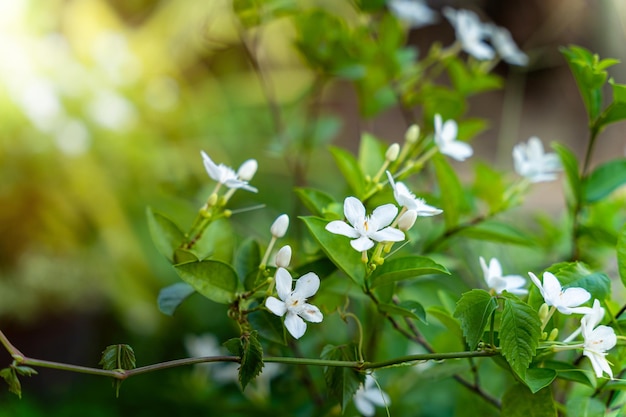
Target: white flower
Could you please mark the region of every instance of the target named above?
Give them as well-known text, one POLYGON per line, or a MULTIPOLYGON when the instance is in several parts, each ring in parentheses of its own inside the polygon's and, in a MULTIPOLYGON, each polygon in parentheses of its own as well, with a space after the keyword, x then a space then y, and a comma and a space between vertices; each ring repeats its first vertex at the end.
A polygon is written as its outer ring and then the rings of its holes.
POLYGON ((393 227, 387 227, 394 219, 397 214, 398 210, 396 206, 392 204, 387 204, 380 206, 374 210, 371 216, 366 216, 366 211, 364 206, 356 197, 347 197, 344 202, 344 213, 346 218, 350 224, 340 220, 332 221, 326 225, 326 230, 332 233, 349 237, 354 239, 350 243, 353 248, 360 252, 366 251, 374 246, 374 241, 381 242, 391 241, 395 242, 404 240, 405 236, 403 232, 393 227))
POLYGON ((474 12, 467 10, 456 10, 445 6, 443 13, 455 30, 457 39, 461 44, 463 50, 478 60, 489 60, 495 57, 495 52, 484 40, 488 39, 490 32, 485 24, 483 24, 474 12))
POLYGON ((271 296, 267 298, 265 304, 268 309, 277 316, 282 317, 286 312, 285 326, 289 332, 294 338, 298 339, 304 335, 307 326, 303 319, 317 324, 323 320, 323 315, 317 307, 310 304, 306 303, 307 298, 313 296, 319 288, 320 284, 319 278, 315 273, 310 272, 302 276, 296 281, 295 290, 292 291, 292 278, 290 274, 286 269, 279 267, 276 272, 276 289, 280 300, 271 296))
POLYGON ((417 28, 429 25, 437 22, 438 18, 436 12, 431 9, 421 0, 388 0, 387 4, 392 14, 400 20, 405 22, 412 28, 417 28))
POLYGON ((484 278, 489 288, 494 290, 498 294, 505 290, 510 293, 518 295, 524 295, 528 293, 527 289, 523 288, 526 284, 526 280, 522 277, 518 275, 511 275, 503 276, 501 266, 499 262, 496 258, 492 258, 489 263, 489 265, 486 264, 485 259, 481 256, 479 259, 484 276, 484 278))
POLYGON ((416 221, 418 215, 416 210, 406 210, 398 219, 397 224, 398 228, 404 232, 406 232, 412 228, 416 221))
POLYGON ((508 63, 513 65, 524 66, 528 64, 528 57, 518 47, 513 40, 510 32, 505 28, 492 24, 488 24, 487 27, 491 38, 491 42, 502 59, 508 63))
POLYGON ((527 144, 521 143, 515 146, 513 150, 514 165, 517 173, 534 183, 538 182, 549 181, 556 179, 556 172, 561 171, 561 166, 560 161, 556 153, 544 153, 544 149, 541 140, 536 137, 531 137, 527 144))
POLYGON ((590 311, 584 315, 581 321, 581 326, 577 329, 568 337, 563 342, 570 342, 581 333, 583 326, 588 326, 592 328, 598 325, 602 320, 605 314, 605 310, 601 305, 599 300, 595 299, 592 307, 590 311))
POLYGON ((395 182, 391 173, 387 170, 387 177, 393 189, 395 199, 400 206, 405 207, 409 210, 415 210, 418 216, 431 216, 439 214, 443 212, 442 210, 426 204, 424 200, 415 196, 406 186, 403 182, 395 182))
POLYGON ((254 176, 258 168, 258 162, 254 159, 249 159, 244 161, 238 170, 237 174, 240 180, 245 181, 250 181, 254 176))
POLYGON ((286 268, 289 266, 292 254, 292 251, 290 246, 289 245, 285 245, 278 251, 275 257, 275 263, 277 267, 281 267, 286 268))
POLYGON ((375 414, 375 406, 385 407, 391 403, 388 395, 376 386, 374 378, 370 375, 366 375, 365 382, 355 393, 353 398, 354 404, 358 411, 363 415, 367 417, 374 416, 375 414))
POLYGON ((543 275, 543 285, 533 273, 529 272, 530 278, 540 291, 544 299, 545 303, 549 306, 554 306, 560 313, 568 315, 573 313, 582 314, 590 313, 592 309, 588 307, 577 307, 590 299, 591 295, 587 290, 577 287, 573 287, 563 290, 561 285, 556 277, 551 273, 546 271, 543 275))
MULTIPOLYGON (((205 168, 207 172, 212 179, 225 186, 232 189, 244 189, 253 192, 257 192, 257 188, 248 185, 248 182, 240 178, 238 174, 231 168, 222 164, 216 165, 204 151, 201 151, 205 168)), ((251 167, 250 159, 244 163, 240 169, 246 175, 250 173, 251 167)))
POLYGON ((436 113, 434 121, 434 129, 435 127, 434 138, 435 142, 441 153, 449 156, 461 162, 473 154, 473 150, 471 146, 464 142, 456 140, 458 128, 456 122, 453 120, 449 120, 443 123, 440 115, 436 113))
POLYGON ((278 217, 274 221, 270 228, 270 231, 273 237, 278 238, 282 238, 286 234, 289 224, 289 218, 287 214, 283 214, 278 217))
POLYGON ((607 354, 606 352, 614 347, 617 343, 617 339, 613 328, 603 325, 599 326, 594 329, 591 323, 584 322, 581 327, 584 341, 583 355, 587 356, 590 360, 597 377, 601 377, 605 371, 613 380, 613 374, 608 362, 605 357, 607 354))

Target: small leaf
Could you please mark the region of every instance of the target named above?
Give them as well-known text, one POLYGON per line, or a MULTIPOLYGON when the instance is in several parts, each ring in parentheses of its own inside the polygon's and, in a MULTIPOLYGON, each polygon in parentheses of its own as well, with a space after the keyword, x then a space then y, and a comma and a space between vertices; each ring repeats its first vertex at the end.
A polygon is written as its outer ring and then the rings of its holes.
POLYGON ((563 287, 580 287, 586 289, 592 295, 592 299, 596 298, 600 300, 605 300, 610 296, 611 288, 611 280, 605 273, 599 272, 594 272, 589 269, 588 265, 582 262, 561 262, 551 266, 547 270, 555 275, 563 287))
MULTIPOLYGON (((361 384, 364 383, 365 375, 350 368, 344 367, 333 367, 329 366, 324 368, 324 376, 329 394, 336 399, 341 406, 343 411, 351 400, 361 384)), ((338 346, 326 345, 322 351, 321 358, 328 360, 353 361, 357 361, 357 348, 354 344, 338 346)))
POLYGON ((557 376, 557 372, 555 370, 546 368, 529 368, 526 372, 525 379, 524 381, 533 394, 546 387, 550 385, 557 376))
POLYGON ((149 207, 147 209, 147 215, 149 231, 152 239, 158 251, 171 262, 174 263, 174 253, 184 240, 185 239, 184 234, 174 222, 162 214, 154 211, 149 207))
POLYGON ((580 396, 570 395, 566 403, 567 417, 604 417, 608 414, 605 414, 607 410, 605 404, 597 398, 588 396, 580 396))
POLYGON ((249 322, 255 330, 257 330, 260 336, 272 342, 277 343, 282 345, 286 345, 284 326, 281 318, 270 312, 263 310, 259 310, 248 315, 249 322))
POLYGON ((339 219, 343 218, 343 207, 331 196, 325 192, 310 188, 296 188, 295 191, 304 205, 314 216, 327 218, 330 219, 339 219))
POLYGON ((300 217, 305 223, 314 238, 319 244, 324 252, 332 262, 358 285, 362 285, 365 273, 365 266, 361 259, 361 254, 353 249, 350 244, 348 238, 334 234, 326 230, 327 220, 315 217, 300 217))
POLYGON ((557 413, 552 394, 551 389, 548 387, 533 394, 524 386, 520 384, 513 384, 505 393, 502 400, 502 406, 501 415, 509 417, 557 417, 557 413))
POLYGON ((552 148, 556 151, 559 156, 566 175, 568 187, 568 204, 570 208, 576 207, 581 200, 582 188, 578 169, 578 161, 575 155, 567 148, 563 145, 555 142, 551 143, 552 148))
POLYGON ((462 208, 465 207, 465 201, 464 192, 460 180, 450 165, 442 155, 435 155, 432 160, 434 164, 438 183, 442 196, 440 203, 441 209, 442 207, 446 226, 449 230, 458 224, 462 208))
POLYGON ((422 321, 423 323, 427 323, 426 320, 426 313, 422 305, 415 301, 404 301, 398 305, 382 303, 378 304, 378 308, 380 312, 389 314, 394 315, 398 315, 422 321))
POLYGON ((525 379, 526 371, 531 362, 536 350, 541 332, 541 322, 536 311, 534 309, 514 295, 504 292, 503 296, 505 299, 504 307, 501 318, 500 330, 499 334, 501 344, 502 354, 516 374, 523 380, 525 379))
POLYGON ((9 392, 17 395, 21 399, 22 394, 21 389, 21 384, 17 376, 17 374, 14 368, 10 367, 11 368, 5 368, 0 371, 0 375, 7 383, 9 388, 9 392))
POLYGON ((624 286, 626 286, 626 225, 625 223, 620 232, 617 245, 617 254, 618 268, 621 281, 624 286))
POLYGON ((181 278, 195 289, 199 293, 211 300, 220 303, 227 304, 234 300, 238 284, 237 274, 233 268, 229 265, 219 261, 208 260, 175 265, 175 268, 181 278))
POLYGON ((36 370, 30 367, 21 365, 17 365, 19 366, 14 366, 14 368, 17 373, 18 374, 22 376, 30 376, 39 374, 36 370))
POLYGON ((549 360, 543 361, 544 368, 555 370, 558 378, 583 384, 595 389, 595 376, 591 371, 575 367, 573 364, 565 362, 549 360))
POLYGON ((443 266, 426 257, 416 256, 408 256, 410 257, 395 258, 386 262, 372 273, 370 277, 370 287, 374 288, 378 286, 393 283, 401 280, 410 279, 424 275, 431 274, 445 274, 450 275, 450 272, 443 266))
MULTIPOLYGON (((123 344, 118 344, 106 347, 102 354, 99 364, 106 370, 128 370, 136 368, 136 361, 134 351, 129 345, 123 344)), ((114 378, 113 383, 116 393, 116 397, 119 397, 120 388, 123 380, 114 378)))
POLYGON ((535 240, 528 235, 508 223, 504 223, 492 220, 488 221, 482 222, 480 224, 462 229, 458 234, 460 236, 475 239, 494 242, 519 245, 528 246, 536 245, 535 240))
POLYGON ((244 391, 249 382, 256 378, 261 372, 264 365, 263 358, 263 349, 258 339, 258 335, 257 331, 253 331, 248 334, 241 335, 241 365, 239 369, 239 380, 244 391))
POLYGON ((234 264, 235 269, 239 278, 240 282, 244 284, 244 287, 247 291, 257 286, 257 277, 262 276, 259 272, 259 267, 261 260, 261 250, 257 241, 251 238, 247 239, 241 244, 236 253, 234 264))
POLYGON ((355 157, 350 153, 342 148, 334 147, 330 147, 329 149, 337 165, 344 177, 350 188, 355 194, 357 198, 363 195, 365 191, 365 180, 364 175, 355 157))
POLYGON ((231 222, 225 219, 217 219, 209 224, 204 231, 191 250, 196 255, 198 259, 203 260, 208 258, 228 263, 230 263, 234 252, 235 242, 235 234, 233 230, 231 222))
POLYGON ((373 178, 385 161, 385 153, 389 145, 381 141, 369 133, 362 133, 360 143, 358 157, 358 163, 363 173, 371 178, 373 178))
POLYGON ((243 352, 243 348, 242 339, 239 337, 235 338, 232 338, 224 342, 223 345, 232 355, 241 357, 243 352))
POLYGON ((586 202, 591 203, 596 202, 606 197, 618 188, 626 184, 626 158, 621 158, 606 163, 596 168, 584 181, 584 194, 586 202))
POLYGON ((454 316, 459 319, 470 350, 475 350, 483 335, 484 330, 492 314, 497 309, 497 303, 494 297, 484 290, 479 289, 475 289, 463 294, 457 303, 454 316))
POLYGON ((196 291, 188 284, 179 282, 161 289, 159 293, 157 301, 159 310, 163 313, 171 317, 182 302, 196 291))

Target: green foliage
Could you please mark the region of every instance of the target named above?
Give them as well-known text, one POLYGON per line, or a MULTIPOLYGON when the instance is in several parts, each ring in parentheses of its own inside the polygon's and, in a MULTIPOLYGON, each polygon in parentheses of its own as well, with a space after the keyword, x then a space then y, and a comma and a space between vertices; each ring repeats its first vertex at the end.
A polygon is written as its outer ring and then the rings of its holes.
POLYGON ((566 404, 567 417, 605 417, 606 408, 604 403, 597 398, 584 396, 570 396, 566 404))
POLYGON ((158 307, 161 312, 169 316, 172 316, 181 303, 194 293, 195 293, 195 289, 186 283, 176 283, 160 290, 157 300, 158 307))
POLYGON ((309 188, 297 188, 294 190, 304 205, 314 216, 332 219, 338 219, 343 218, 343 206, 335 201, 333 197, 322 191, 309 188))
POLYGON ((497 303, 494 297, 484 290, 479 289, 475 289, 463 294, 457 303, 454 316, 459 318, 468 346, 470 350, 475 350, 481 340, 485 328, 497 307, 497 303))
POLYGON ((502 354, 516 374, 524 381, 527 369, 536 351, 541 333, 541 322, 536 311, 513 294, 504 293, 504 306, 501 319, 499 336, 501 344, 502 354))
POLYGON ((365 178, 357 159, 349 152, 341 148, 335 147, 330 147, 329 149, 338 167, 355 197, 360 198, 365 194, 365 178))
POLYGON ((536 244, 533 237, 523 232, 511 224, 493 220, 489 220, 470 227, 465 228, 458 233, 459 236, 480 240, 526 246, 532 246, 536 244))
POLYGON ((3 378, 8 385, 10 393, 16 394, 20 399, 22 396, 21 382, 17 376, 28 376, 28 377, 39 374, 36 370, 30 367, 22 365, 16 365, 14 364, 9 367, 0 370, 0 377, 3 378))
POLYGON ((564 287, 580 287, 586 289, 591 295, 593 299, 605 300, 610 296, 611 290, 611 282, 609 277, 604 273, 592 271, 589 266, 582 262, 563 262, 552 265, 548 270, 556 276, 564 287))
POLYGON ((386 262, 381 266, 375 269, 369 277, 370 283, 370 288, 374 288, 381 285, 386 285, 400 281, 410 279, 429 274, 445 274, 450 275, 450 272, 443 266, 438 264, 428 257, 415 256, 396 258, 386 262))
POLYGON ((174 256, 176 249, 179 248, 185 239, 184 234, 175 223, 164 215, 154 211, 148 207, 147 212, 148 224, 152 240, 158 251, 172 263, 176 263, 174 256))
MULTIPOLYGON (((351 400, 354 394, 365 379, 365 375, 353 369, 342 367, 328 366, 324 368, 324 376, 329 395, 335 399, 341 406, 343 411, 351 400)), ((322 350, 321 357, 323 359, 343 361, 357 361, 357 348, 354 344, 337 346, 328 345, 322 350)))
POLYGON ((447 228, 452 228, 458 224, 461 213, 466 204, 463 189, 460 180, 448 162, 443 155, 436 155, 433 159, 439 187, 441 194, 441 198, 440 203, 447 228))
POLYGON ((261 260, 261 249, 257 241, 250 238, 242 242, 236 253, 234 264, 235 269, 240 281, 246 290, 250 290, 260 283, 257 282, 257 277, 264 278, 259 272, 259 267, 261 260))
POLYGON ((264 365, 263 358, 263 349, 261 344, 258 339, 258 333, 256 330, 249 333, 245 333, 239 338, 230 339, 223 344, 232 354, 240 357, 239 377, 239 381, 244 391, 246 386, 260 374, 264 365))
POLYGON ((426 312, 423 306, 418 302, 408 300, 410 301, 404 301, 396 305, 397 304, 378 303, 378 310, 384 314, 399 315, 403 317, 407 317, 413 319, 418 320, 424 323, 427 323, 426 316, 426 312))
POLYGON ((620 278, 623 285, 626 286, 626 224, 621 228, 617 245, 617 251, 618 269, 620 278))
POLYGON ((623 158, 610 161, 597 167, 584 181, 583 186, 584 195, 586 203, 593 203, 603 199, 618 188, 626 184, 626 159, 623 158))
POLYGON ((531 393, 526 387, 520 384, 517 384, 510 387, 503 396, 502 407, 502 415, 509 417, 557 417, 557 412, 550 387, 541 390, 535 393, 531 393))
MULTIPOLYGON (((130 370, 136 368, 136 361, 134 351, 129 345, 124 344, 108 345, 102 353, 102 357, 99 363, 104 370, 130 370)), ((116 393, 116 397, 119 397, 120 388, 123 381, 119 379, 114 379, 113 384, 116 393)))
POLYGON ((554 381, 557 376, 557 372, 553 369, 545 368, 528 368, 524 376, 524 382, 529 389, 534 394, 542 389, 547 387, 554 381))
POLYGON ((228 264, 219 261, 209 260, 198 261, 175 265, 175 268, 181 279, 191 286, 196 291, 207 298, 218 303, 226 304, 233 301, 238 287, 238 280, 236 271, 228 264))
POLYGON ((578 169, 579 164, 575 155, 567 148, 564 145, 557 143, 550 144, 560 157, 566 175, 568 187, 568 193, 567 195, 569 208, 573 209, 578 206, 579 202, 581 201, 582 189, 581 181, 578 169))

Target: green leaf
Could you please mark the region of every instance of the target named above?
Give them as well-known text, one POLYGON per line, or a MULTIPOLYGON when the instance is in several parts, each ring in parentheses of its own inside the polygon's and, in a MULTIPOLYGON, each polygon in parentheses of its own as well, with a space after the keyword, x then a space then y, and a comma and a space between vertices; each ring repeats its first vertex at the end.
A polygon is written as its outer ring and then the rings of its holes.
POLYGON ((459 341, 458 345, 458 349, 462 349, 466 346, 464 346, 463 332, 461 327, 459 321, 452 317, 444 308, 440 306, 435 305, 427 308, 426 310, 429 317, 432 317, 439 321, 449 332, 449 337, 448 335, 449 342, 454 342, 459 341))
MULTIPOLYGON (((134 351, 129 345, 123 344, 113 345, 107 346, 103 352, 99 364, 106 370, 128 370, 136 368, 136 361, 134 351)), ((116 393, 116 397, 119 397, 119 391, 123 380, 114 378, 113 383, 116 393)))
POLYGON ((556 276, 563 287, 580 287, 586 289, 591 295, 593 299, 605 300, 610 296, 611 288, 611 280, 605 273, 599 272, 593 272, 584 262, 561 262, 551 266, 547 270, 556 276))
POLYGON ((196 291, 187 283, 176 283, 161 289, 159 293, 157 301, 159 310, 163 313, 171 317, 182 302, 196 291))
POLYGON ((557 376, 557 372, 555 370, 547 368, 527 368, 524 381, 533 394, 546 387, 550 385, 557 376))
MULTIPOLYGON (((361 384, 364 383, 365 375, 350 368, 344 367, 333 367, 329 366, 324 368, 324 376, 329 394, 337 400, 343 411, 352 399, 361 384)), ((357 361, 357 348, 354 344, 338 346, 328 345, 324 347, 321 354, 321 358, 326 360, 357 361)))
POLYGON ((541 322, 536 311, 534 309, 514 295, 505 292, 503 296, 505 299, 504 307, 501 318, 500 329, 499 335, 501 344, 502 354, 516 374, 524 381, 526 372, 535 354, 541 332, 541 322))
POLYGON ((624 286, 626 286, 626 225, 625 223, 620 232, 617 245, 617 256, 618 268, 621 281, 624 286))
POLYGON ((392 315, 398 315, 422 321, 423 323, 427 323, 426 320, 426 313, 422 305, 415 301, 405 301, 397 305, 393 304, 379 303, 378 305, 378 309, 380 312, 392 315))
POLYGON ((217 219, 209 224, 191 250, 197 257, 198 259, 203 260, 208 258, 224 262, 231 262, 233 256, 235 244, 235 235, 231 223, 226 219, 217 219))
POLYGON ((9 392, 17 395, 21 400, 22 393, 21 388, 21 384, 14 368, 10 367, 0 370, 0 375, 7 383, 9 388, 9 392))
POLYGON ((606 407, 604 403, 600 400, 598 398, 586 396, 578 396, 570 395, 566 403, 567 417, 605 417, 606 407))
POLYGON ((343 207, 340 203, 336 202, 334 198, 325 192, 310 188, 296 188, 295 191, 304 205, 314 216, 326 218, 335 220, 343 218, 343 207))
POLYGON ((228 304, 234 300, 238 284, 237 274, 231 266, 222 262, 213 260, 205 260, 176 265, 175 268, 181 278, 198 292, 207 298, 218 303, 228 304))
POLYGON ((342 148, 334 147, 330 147, 329 149, 338 167, 349 186, 357 198, 359 198, 365 193, 365 180, 364 175, 355 157, 350 153, 342 148))
POLYGON ((557 417, 557 413, 552 394, 551 389, 548 387, 533 394, 524 386, 520 384, 515 384, 508 389, 503 396, 502 403, 501 415, 509 417, 557 417))
POLYGON ((505 186, 502 173, 494 169, 491 165, 481 162, 477 162, 475 165, 475 180, 472 188, 476 196, 482 200, 488 205, 491 212, 495 212, 501 208, 504 202, 503 198, 505 191, 505 186))
POLYGON ((583 384, 595 389, 595 376, 591 371, 575 367, 573 364, 565 362, 549 360, 543 361, 544 368, 555 370, 558 378, 583 384))
POLYGON ((443 155, 437 154, 432 158, 435 168, 438 183, 441 194, 440 205, 442 209, 446 226, 449 230, 458 224, 460 214, 462 209, 465 205, 465 201, 464 192, 460 180, 452 168, 443 155))
POLYGON ((622 120, 626 119, 626 85, 615 83, 611 78, 609 82, 611 85, 613 93, 613 102, 603 111, 594 124, 593 128, 596 132, 600 132, 606 125, 622 120))
POLYGON ((415 278, 423 275, 432 274, 445 274, 450 275, 450 272, 443 266, 426 257, 418 256, 408 256, 410 257, 395 258, 386 262, 381 266, 374 270, 370 277, 370 288, 374 288, 381 285, 385 285, 402 280, 415 278))
POLYGON ((492 314, 497 309, 497 303, 494 297, 487 292, 481 289, 475 289, 463 294, 457 303, 454 314, 461 322, 461 326, 470 350, 475 350, 483 335, 484 330, 492 314))
POLYGON ((536 241, 530 236, 508 223, 505 223, 492 220, 482 222, 475 226, 468 227, 461 230, 457 235, 469 238, 486 241, 527 246, 532 246, 536 244, 536 241))
POLYGON ((263 358, 263 350, 258 338, 258 334, 256 330, 241 336, 241 365, 239 369, 239 380, 244 391, 248 383, 258 376, 261 372, 264 365, 263 358))
POLYGON ((578 161, 575 155, 567 148, 564 145, 554 142, 550 144, 559 156, 564 169, 567 180, 568 188, 568 204, 570 208, 576 207, 581 200, 582 188, 578 168, 578 161))
POLYGON ((620 187, 626 184, 626 158, 621 158, 606 163, 596 168, 584 181, 583 186, 585 201, 589 203, 596 202, 604 198, 620 187))
POLYGON ((328 223, 327 220, 315 217, 307 216, 305 217, 300 217, 305 223, 314 238, 319 244, 324 252, 333 263, 357 284, 362 286, 365 273, 365 266, 361 259, 361 254, 353 249, 350 244, 348 238, 328 232, 325 228, 328 223))
POLYGON ((359 165, 363 173, 371 178, 375 176, 385 161, 385 154, 389 145, 379 140, 371 134, 367 133, 362 133, 359 148, 358 159, 359 165))
POLYGON ((236 253, 235 257, 234 266, 240 282, 244 284, 244 289, 249 290, 255 288, 258 283, 256 278, 264 276, 258 272, 260 272, 259 267, 261 260, 261 250, 257 241, 251 238, 248 238, 241 244, 236 253))
POLYGON ((469 96, 478 93, 501 88, 503 83, 501 78, 496 75, 477 71, 477 67, 468 67, 464 62, 454 56, 446 61, 448 73, 453 84, 456 90, 465 96, 469 96))
POLYGON ((229 339, 222 344, 232 355, 241 357, 243 352, 243 348, 242 339, 239 337, 235 338, 233 338, 229 339))
POLYGON ((154 211, 149 207, 147 209, 147 215, 149 231, 152 239, 158 251, 172 263, 174 263, 174 252, 181 244, 185 239, 184 234, 174 222, 162 214, 154 211))
POLYGON ((284 326, 281 318, 265 310, 259 310, 248 315, 248 319, 253 328, 258 331, 260 336, 272 342, 277 343, 282 345, 286 345, 284 326))

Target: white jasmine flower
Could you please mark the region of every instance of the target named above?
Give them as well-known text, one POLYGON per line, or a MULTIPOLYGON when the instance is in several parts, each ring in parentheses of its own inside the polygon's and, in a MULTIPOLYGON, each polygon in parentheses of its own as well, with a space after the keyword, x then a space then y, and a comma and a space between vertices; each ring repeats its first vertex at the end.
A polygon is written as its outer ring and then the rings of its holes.
POLYGON ((599 300, 595 299, 592 307, 590 311, 584 315, 581 321, 581 326, 576 330, 567 338, 563 342, 569 342, 580 334, 584 325, 586 325, 592 328, 598 325, 602 320, 605 314, 605 309, 601 305, 599 300))
POLYGON ((286 314, 284 323, 286 328, 294 338, 299 339, 305 332, 307 326, 303 319, 317 324, 323 320, 323 315, 317 307, 310 304, 306 303, 307 298, 313 296, 319 288, 320 284, 319 278, 315 273, 310 272, 302 276, 296 281, 295 290, 292 291, 292 278, 290 274, 286 269, 279 267, 276 272, 275 280, 277 293, 280 299, 271 296, 267 298, 265 305, 271 312, 280 317, 286 314))
POLYGON ((505 290, 510 293, 517 295, 524 295, 528 293, 527 289, 523 288, 526 284, 526 280, 522 277, 518 275, 511 275, 503 276, 501 266, 499 262, 496 258, 492 258, 489 263, 489 265, 486 264, 485 259, 481 256, 479 259, 486 283, 489 288, 494 290, 498 294, 502 293, 505 290))
POLYGON ((500 27, 494 24, 488 24, 487 28, 490 34, 492 44, 495 48, 497 52, 505 62, 513 65, 524 66, 528 65, 528 56, 521 51, 513 40, 510 32, 506 28, 500 27))
POLYGON ((277 267, 281 267, 286 268, 289 266, 292 254, 292 251, 290 246, 289 245, 285 245, 278 251, 275 257, 275 263, 277 267))
POLYGON ((515 146, 513 150, 514 167, 517 173, 534 183, 538 182, 549 181, 556 179, 556 172, 561 171, 561 165, 557 153, 544 153, 544 149, 541 140, 536 137, 531 137, 527 143, 521 143, 515 146))
POLYGON ((386 204, 379 207, 374 210, 371 216, 366 216, 366 211, 364 205, 356 197, 347 197, 344 202, 344 213, 349 224, 343 221, 338 220, 330 222, 326 226, 326 230, 332 233, 349 237, 354 239, 350 243, 354 249, 361 252, 366 251, 374 246, 374 241, 381 242, 391 241, 395 242, 404 240, 405 236, 403 232, 393 227, 386 227, 393 221, 399 211, 396 206, 392 204, 386 204))
POLYGON ((432 216, 437 215, 443 212, 442 210, 426 204, 424 200, 415 196, 403 182, 395 182, 391 173, 387 171, 387 177, 393 189, 394 197, 399 205, 408 209, 416 211, 417 216, 432 216))
POLYGON ((591 294, 585 289, 577 287, 568 288, 564 290, 556 277, 551 273, 546 271, 543 275, 543 285, 539 280, 532 272, 529 272, 530 278, 540 291, 546 304, 555 307, 560 313, 568 315, 573 313, 580 314, 590 313, 592 309, 588 307, 578 307, 587 301, 591 298, 591 294))
POLYGON ((457 39, 461 44, 463 50, 478 60, 489 60, 494 58, 495 52, 484 40, 488 39, 490 32, 486 25, 482 23, 478 17, 474 12, 467 10, 456 10, 445 6, 443 13, 455 30, 457 39))
POLYGON ((607 355, 607 351, 611 349, 616 345, 617 339, 613 328, 603 325, 599 326, 594 329, 591 322, 583 322, 581 327, 584 341, 583 355, 587 356, 590 360, 597 377, 602 377, 604 371, 613 379, 613 374, 608 362, 605 357, 607 355))
POLYGON ((436 12, 431 9, 421 0, 388 0, 387 5, 389 8, 390 12, 400 20, 405 22, 412 28, 417 28, 429 25, 438 22, 438 17, 436 12))
MULTIPOLYGON (((253 192, 257 192, 256 188, 249 185, 247 181, 240 178, 233 169, 223 164, 216 165, 204 151, 201 151, 205 168, 211 178, 221 184, 222 184, 231 189, 244 189, 253 192)), ((247 168, 239 170, 244 171, 244 174, 248 174, 250 170, 250 164, 248 160, 244 165, 248 164, 247 168)))
POLYGON ((289 218, 287 214, 283 214, 276 218, 271 227, 270 231, 273 237, 278 238, 282 238, 286 234, 289 224, 289 218))
POLYGON ((365 382, 355 393, 353 398, 354 404, 358 411, 364 416, 369 417, 375 415, 375 406, 384 407, 390 404, 390 398, 386 393, 377 387, 374 378, 370 375, 366 375, 365 382))
POLYGON ((473 154, 473 150, 471 146, 464 142, 456 140, 458 129, 456 122, 453 120, 449 120, 443 123, 440 115, 436 113, 434 121, 434 140, 441 153, 449 156, 458 161, 463 161, 473 154))

